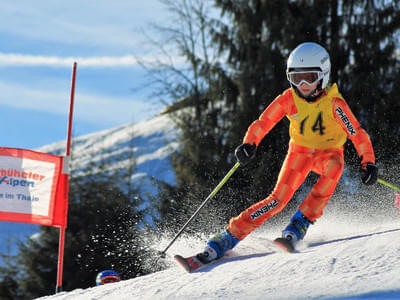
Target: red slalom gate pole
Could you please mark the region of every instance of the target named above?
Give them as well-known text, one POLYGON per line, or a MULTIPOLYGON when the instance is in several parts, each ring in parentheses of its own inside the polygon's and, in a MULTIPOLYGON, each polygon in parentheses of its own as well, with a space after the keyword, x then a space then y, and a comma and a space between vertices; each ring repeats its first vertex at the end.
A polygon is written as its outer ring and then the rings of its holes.
POLYGON ((65 236, 65 227, 60 227, 59 240, 59 250, 57 278, 56 294, 62 291, 63 268, 63 266, 64 248, 65 236))
POLYGON ((67 137, 66 156, 69 157, 70 155, 71 142, 72 130, 72 122, 74 102, 75 88, 76 74, 77 64, 75 61, 73 66, 72 81, 71 87, 70 104, 70 109, 69 113, 68 130, 67 137))
MULTIPOLYGON (((62 176, 65 176, 65 182, 64 180, 66 197, 68 197, 69 185, 69 163, 72 134, 72 128, 73 112, 74 102, 75 88, 76 74, 77 64, 78 63, 74 62, 72 76, 71 90, 70 101, 69 115, 68 126, 67 138, 66 155, 64 159, 63 166, 63 172, 62 176)), ((59 252, 58 257, 57 278, 56 293, 62 292, 63 268, 64 251, 65 241, 65 236, 66 226, 59 227, 60 231, 59 236, 59 252)))

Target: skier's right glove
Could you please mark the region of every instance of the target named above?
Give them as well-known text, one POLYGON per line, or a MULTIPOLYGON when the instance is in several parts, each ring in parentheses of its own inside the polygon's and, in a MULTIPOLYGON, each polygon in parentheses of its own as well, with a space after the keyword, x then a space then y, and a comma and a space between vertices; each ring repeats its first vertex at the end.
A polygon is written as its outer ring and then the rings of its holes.
POLYGON ((376 165, 370 162, 362 164, 362 165, 360 169, 361 182, 367 185, 372 185, 377 181, 378 175, 378 169, 376 165))
POLYGON ((251 145, 247 143, 246 143, 238 146, 235 150, 235 155, 237 159, 237 160, 241 165, 245 165, 249 163, 256 155, 256 145, 254 144, 251 145))

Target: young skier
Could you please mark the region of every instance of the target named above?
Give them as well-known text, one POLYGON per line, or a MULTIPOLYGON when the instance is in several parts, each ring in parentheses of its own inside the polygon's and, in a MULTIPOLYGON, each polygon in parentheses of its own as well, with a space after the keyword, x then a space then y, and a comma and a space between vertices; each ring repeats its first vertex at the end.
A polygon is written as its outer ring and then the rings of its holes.
POLYGON ((311 171, 315 172, 320 176, 282 233, 282 237, 293 244, 303 239, 310 224, 314 223, 321 215, 341 176, 344 165, 343 145, 348 137, 354 145, 361 160, 360 174, 363 184, 373 185, 377 179, 378 170, 375 164, 375 157, 369 136, 362 128, 339 92, 336 84, 328 85, 331 65, 328 52, 320 45, 308 42, 301 44, 292 51, 288 58, 286 72, 288 80, 291 86, 275 99, 264 111, 259 118, 250 125, 245 136, 242 144, 236 148, 235 153, 237 159, 243 166, 255 157, 257 147, 266 134, 285 116, 290 120, 290 138, 289 149, 274 189, 268 197, 254 204, 232 219, 223 231, 209 240, 204 252, 196 256, 202 263, 207 263, 220 257, 228 250, 234 247, 249 234, 267 219, 277 214, 283 209, 311 171))

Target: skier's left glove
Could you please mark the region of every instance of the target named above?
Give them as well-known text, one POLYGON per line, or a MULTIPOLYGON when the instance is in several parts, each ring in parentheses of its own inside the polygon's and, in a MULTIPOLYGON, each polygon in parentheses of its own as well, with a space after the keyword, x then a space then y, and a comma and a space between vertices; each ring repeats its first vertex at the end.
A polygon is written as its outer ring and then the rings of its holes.
POLYGON ((245 165, 249 163, 256 155, 256 145, 254 144, 250 145, 249 143, 245 143, 238 146, 235 150, 235 155, 237 159, 237 160, 240 164, 245 165))
POLYGON ((361 164, 360 173, 362 183, 366 184, 367 185, 372 185, 375 183, 376 183, 378 176, 378 167, 374 164, 370 162, 361 164))

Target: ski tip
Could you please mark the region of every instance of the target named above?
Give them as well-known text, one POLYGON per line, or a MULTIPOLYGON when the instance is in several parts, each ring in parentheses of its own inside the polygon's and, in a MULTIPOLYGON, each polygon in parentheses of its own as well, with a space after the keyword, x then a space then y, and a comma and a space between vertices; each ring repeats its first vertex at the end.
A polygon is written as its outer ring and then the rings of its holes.
POLYGON ((189 273, 191 273, 191 270, 190 266, 185 258, 180 255, 174 255, 174 259, 189 273))
POLYGON ((295 249, 291 242, 286 239, 282 238, 276 238, 273 242, 273 243, 281 248, 287 252, 292 253, 296 252, 295 251, 295 249))

